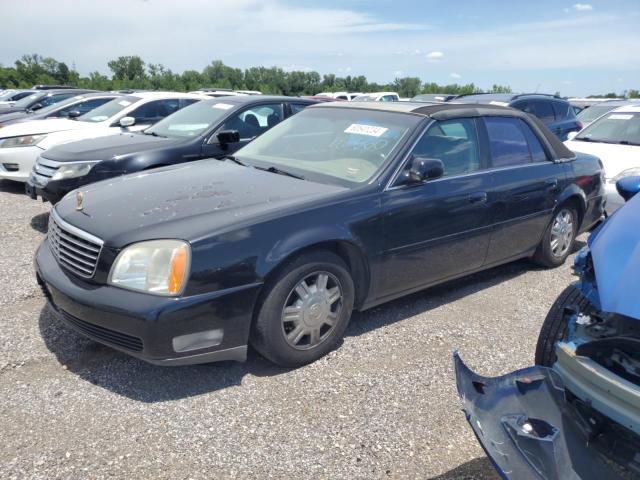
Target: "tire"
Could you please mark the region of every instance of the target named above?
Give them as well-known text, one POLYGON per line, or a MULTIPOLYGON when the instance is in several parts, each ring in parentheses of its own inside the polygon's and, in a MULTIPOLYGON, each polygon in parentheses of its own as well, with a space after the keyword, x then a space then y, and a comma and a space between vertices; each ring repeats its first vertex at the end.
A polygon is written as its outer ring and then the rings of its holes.
POLYGON ((532 258, 533 262, 543 267, 552 268, 558 267, 564 263, 574 247, 578 229, 578 217, 577 210, 570 204, 563 204, 557 210, 547 228, 537 249, 532 258), (554 239, 561 244, 555 248, 551 245, 554 239))
POLYGON ((575 307, 581 312, 588 312, 590 309, 590 303, 588 300, 576 286, 572 285, 565 289, 555 301, 547 315, 541 329, 537 343, 535 357, 535 363, 542 366, 551 367, 557 360, 555 348, 558 341, 566 339, 567 335, 567 322, 568 318, 565 309, 568 307, 575 307))
POLYGON ((341 258, 329 251, 313 251, 299 256, 286 265, 273 280, 267 284, 261 296, 253 323, 250 341, 252 346, 267 359, 283 367, 298 367, 312 362, 325 355, 336 347, 342 338, 351 316, 355 295, 355 289, 349 269, 341 258))

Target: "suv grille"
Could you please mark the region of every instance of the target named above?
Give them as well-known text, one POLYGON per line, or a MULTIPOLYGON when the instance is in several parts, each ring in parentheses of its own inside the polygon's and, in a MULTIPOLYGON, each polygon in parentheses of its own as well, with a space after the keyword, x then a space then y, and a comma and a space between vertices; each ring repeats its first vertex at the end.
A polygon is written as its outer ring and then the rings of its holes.
POLYGON ((89 278, 93 276, 103 243, 102 240, 87 233, 61 220, 55 210, 52 208, 47 236, 52 253, 60 265, 82 277, 89 278))

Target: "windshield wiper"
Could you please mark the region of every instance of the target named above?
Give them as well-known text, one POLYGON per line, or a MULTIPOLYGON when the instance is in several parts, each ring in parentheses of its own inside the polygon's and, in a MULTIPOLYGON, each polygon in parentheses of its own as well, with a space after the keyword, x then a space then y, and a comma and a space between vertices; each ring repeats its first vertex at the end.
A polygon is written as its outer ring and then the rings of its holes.
POLYGON ((280 169, 274 166, 264 167, 262 167, 254 166, 254 168, 272 173, 283 175, 302 180, 305 180, 305 177, 280 169))
POLYGON ((226 155, 222 157, 225 160, 229 160, 241 166, 247 166, 246 164, 242 162, 234 156, 232 155, 226 155))

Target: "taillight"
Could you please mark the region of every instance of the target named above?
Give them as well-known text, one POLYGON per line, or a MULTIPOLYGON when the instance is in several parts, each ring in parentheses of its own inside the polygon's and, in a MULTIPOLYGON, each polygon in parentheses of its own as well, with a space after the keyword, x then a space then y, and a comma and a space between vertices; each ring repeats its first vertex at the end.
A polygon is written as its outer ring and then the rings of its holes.
POLYGON ((583 127, 583 123, 581 121, 577 121, 576 124, 577 124, 577 128, 581 130, 583 127))

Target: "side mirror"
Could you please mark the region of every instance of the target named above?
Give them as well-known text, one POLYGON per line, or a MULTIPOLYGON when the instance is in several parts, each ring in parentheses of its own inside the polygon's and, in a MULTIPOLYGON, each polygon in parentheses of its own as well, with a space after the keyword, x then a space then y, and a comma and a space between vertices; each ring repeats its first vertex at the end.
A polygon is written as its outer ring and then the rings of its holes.
POLYGON ((30 107, 30 110, 35 111, 40 109, 44 107, 43 106, 41 103, 36 103, 30 107))
POLYGON ((240 134, 238 130, 221 130, 216 136, 220 145, 227 145, 232 143, 236 143, 240 141, 240 134))
POLYGON ((408 171, 407 178, 408 183, 413 184, 435 179, 442 177, 444 173, 444 166, 441 160, 424 157, 416 156, 412 158, 410 171, 408 171))
POLYGON ((618 192, 623 198, 626 201, 630 200, 633 196, 640 192, 640 176, 628 176, 622 178, 616 182, 616 188, 618 192))
POLYGON ((120 119, 119 124, 121 127, 125 128, 133 126, 135 123, 135 118, 127 116, 120 119))
POLYGON ((82 113, 76 110, 71 110, 73 111, 68 112, 67 117, 71 119, 72 118, 76 118, 80 116, 81 114, 82 113))
POLYGON ((571 131, 573 132, 569 132, 567 136, 567 140, 572 140, 576 137, 579 132, 571 131))

